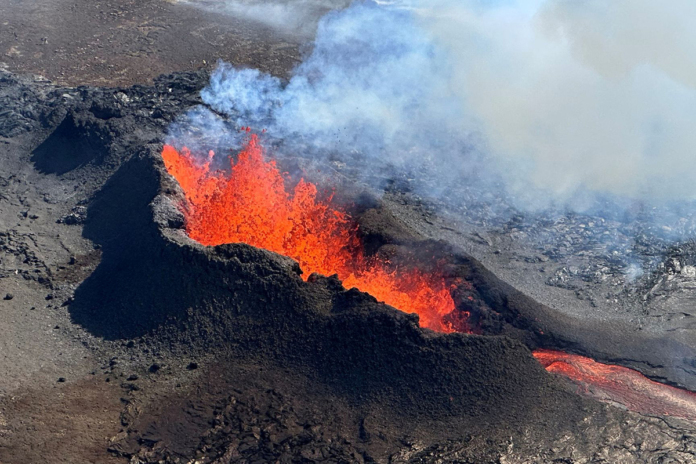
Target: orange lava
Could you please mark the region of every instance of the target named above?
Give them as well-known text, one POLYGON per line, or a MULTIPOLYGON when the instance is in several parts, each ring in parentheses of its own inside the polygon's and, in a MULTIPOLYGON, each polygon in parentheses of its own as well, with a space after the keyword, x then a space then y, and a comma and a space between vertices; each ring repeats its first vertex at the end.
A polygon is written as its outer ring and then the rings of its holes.
POLYGON ((185 212, 187 233, 193 239, 204 245, 214 246, 219 244, 240 242, 288 256, 298 261, 306 276, 312 273, 327 275, 337 274, 346 288, 355 287, 404 312, 418 314, 422 326, 441 332, 454 332, 452 324, 442 320, 455 309, 450 287, 442 276, 431 274, 415 268, 398 268, 389 263, 365 255, 358 237, 356 226, 347 213, 325 201, 318 200, 316 185, 302 180, 289 193, 285 180, 274 161, 265 161, 262 148, 256 135, 252 135, 247 145, 239 154, 236 165, 232 160, 229 172, 211 170, 210 163, 214 155, 211 151, 207 160, 197 160, 186 148, 179 152, 173 146, 165 145, 162 155, 167 170, 178 181, 186 196, 185 212))
POLYGON ((696 394, 691 392, 652 381, 636 371, 620 366, 603 364, 586 357, 549 350, 536 350, 532 355, 550 372, 561 374, 571 379, 587 394, 601 400, 622 404, 630 410, 645 414, 674 416, 696 421, 696 394))

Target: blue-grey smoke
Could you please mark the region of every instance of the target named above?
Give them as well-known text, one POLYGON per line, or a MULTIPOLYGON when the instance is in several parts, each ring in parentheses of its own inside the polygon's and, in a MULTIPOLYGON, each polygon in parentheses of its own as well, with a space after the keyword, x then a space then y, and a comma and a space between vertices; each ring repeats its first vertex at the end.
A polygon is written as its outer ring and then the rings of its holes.
POLYGON ((673 0, 668 5, 647 0, 581 1, 559 0, 399 0, 391 2, 355 2, 348 8, 329 12, 320 20, 310 52, 286 82, 251 69, 239 69, 221 62, 202 94, 205 104, 216 111, 227 115, 238 125, 268 130, 270 136, 292 142, 318 154, 346 155, 357 152, 366 159, 365 172, 380 164, 433 173, 438 180, 427 192, 447 199, 458 182, 475 182, 481 193, 505 194, 517 207, 540 208, 556 205, 579 211, 590 210, 607 198, 650 203, 694 200, 696 177, 696 29, 696 6, 688 0, 673 0))
POLYGON ((447 55, 423 33, 416 33, 419 29, 414 16, 408 11, 386 9, 375 4, 362 3, 345 10, 329 13, 320 22, 312 52, 294 71, 289 83, 251 69, 238 69, 222 62, 213 74, 209 87, 202 92, 203 101, 215 110, 232 116, 238 124, 267 129, 271 137, 302 141, 318 152, 343 152, 358 151, 379 162, 412 166, 420 162, 461 153, 466 145, 467 131, 461 127, 462 109, 458 101, 452 99, 451 70, 447 55))

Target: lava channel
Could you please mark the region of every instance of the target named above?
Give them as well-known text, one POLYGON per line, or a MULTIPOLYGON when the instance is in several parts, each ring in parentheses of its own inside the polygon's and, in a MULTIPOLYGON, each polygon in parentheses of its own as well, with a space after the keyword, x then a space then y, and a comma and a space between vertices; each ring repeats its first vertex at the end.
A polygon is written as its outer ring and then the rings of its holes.
MULTIPOLYGON (((396 267, 391 263, 366 255, 359 239, 355 223, 346 212, 326 201, 319 200, 316 185, 302 180, 288 193, 285 179, 273 161, 265 161, 262 148, 256 135, 252 135, 235 163, 230 159, 230 170, 211 170, 212 153, 201 159, 185 148, 179 152, 173 146, 165 145, 162 154, 166 169, 180 183, 186 198, 184 208, 187 235, 202 244, 212 246, 228 243, 244 243, 288 256, 298 261, 306 276, 314 272, 325 275, 337 274, 346 288, 357 288, 404 312, 418 314, 421 326, 442 332, 468 332, 466 319, 451 317, 456 308, 451 295, 452 287, 441 274, 427 273, 415 267, 396 267)), ((582 392, 600 400, 617 403, 639 413, 674 416, 696 421, 696 394, 652 381, 637 372, 627 368, 599 363, 589 358, 551 350, 537 350, 532 354, 550 372, 564 375, 579 385, 582 392)))
POLYGON ((696 421, 696 394, 650 380, 638 372, 625 367, 603 364, 586 357, 552 350, 537 350, 532 353, 538 361, 550 372, 560 374, 572 380, 585 394, 606 402, 618 403, 633 411, 643 414, 673 416, 696 421))

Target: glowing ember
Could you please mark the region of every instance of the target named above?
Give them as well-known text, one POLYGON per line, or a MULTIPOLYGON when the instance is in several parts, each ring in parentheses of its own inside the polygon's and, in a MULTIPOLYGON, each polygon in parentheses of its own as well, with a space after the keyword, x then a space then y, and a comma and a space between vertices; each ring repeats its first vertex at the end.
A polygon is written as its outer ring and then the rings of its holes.
POLYGON ((696 420, 696 394, 683 390, 652 381, 635 371, 624 367, 599 363, 589 358, 550 350, 538 350, 533 353, 536 359, 550 372, 561 374, 569 378, 576 383, 589 395, 601 400, 619 403, 631 410, 645 414, 665 415, 679 417, 691 420, 696 420))
POLYGON ((210 163, 214 155, 211 151, 207 160, 199 161, 185 148, 180 153, 172 146, 165 146, 162 155, 168 172, 176 178, 184 191, 187 201, 185 212, 187 233, 193 239, 205 245, 241 242, 285 255, 297 260, 306 275, 316 272, 327 276, 337 274, 346 288, 357 288, 402 311, 419 315, 421 325, 442 332, 453 332, 453 325, 442 320, 455 309, 449 286, 443 277, 426 273, 416 268, 400 268, 364 255, 355 224, 345 212, 317 198, 317 189, 314 184, 301 180, 291 192, 287 191, 283 177, 273 161, 264 161, 263 152, 256 136, 252 135, 247 146, 240 152, 236 165, 231 161, 231 172, 211 171, 210 163))

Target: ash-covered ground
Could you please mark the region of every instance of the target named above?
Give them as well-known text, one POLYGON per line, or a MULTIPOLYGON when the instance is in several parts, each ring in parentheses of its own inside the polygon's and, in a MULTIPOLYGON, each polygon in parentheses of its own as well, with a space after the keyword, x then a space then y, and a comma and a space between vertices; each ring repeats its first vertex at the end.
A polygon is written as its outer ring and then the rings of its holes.
MULTIPOLYGON (((646 228, 639 215, 629 220, 575 215, 495 215, 502 208, 465 191, 451 193, 462 200, 459 210, 416 195, 405 177, 384 179, 393 186, 381 198, 352 177, 354 165, 322 166, 353 201, 363 239, 371 251, 425 258, 442 257, 450 276, 464 278, 472 286, 454 297, 460 310, 470 311, 480 334, 438 334, 418 328, 417 320, 354 290, 346 291, 336 279, 316 276, 304 282, 294 261, 238 243, 208 249, 186 238, 180 211, 181 190, 165 171, 159 154, 169 123, 200 101, 199 92, 208 82, 207 72, 183 72, 156 78, 152 84, 118 88, 64 87, 31 75, 1 71, 0 76, 0 394, 0 462, 415 462, 693 462, 696 451, 695 425, 676 419, 643 416, 578 395, 575 386, 546 372, 529 351, 539 347, 563 349, 635 368, 652 378, 695 389, 689 298, 693 271, 689 242, 668 242, 646 228)), ((38 72, 29 59, 15 70, 38 72)), ((87 72, 85 82, 100 82, 87 72)))

